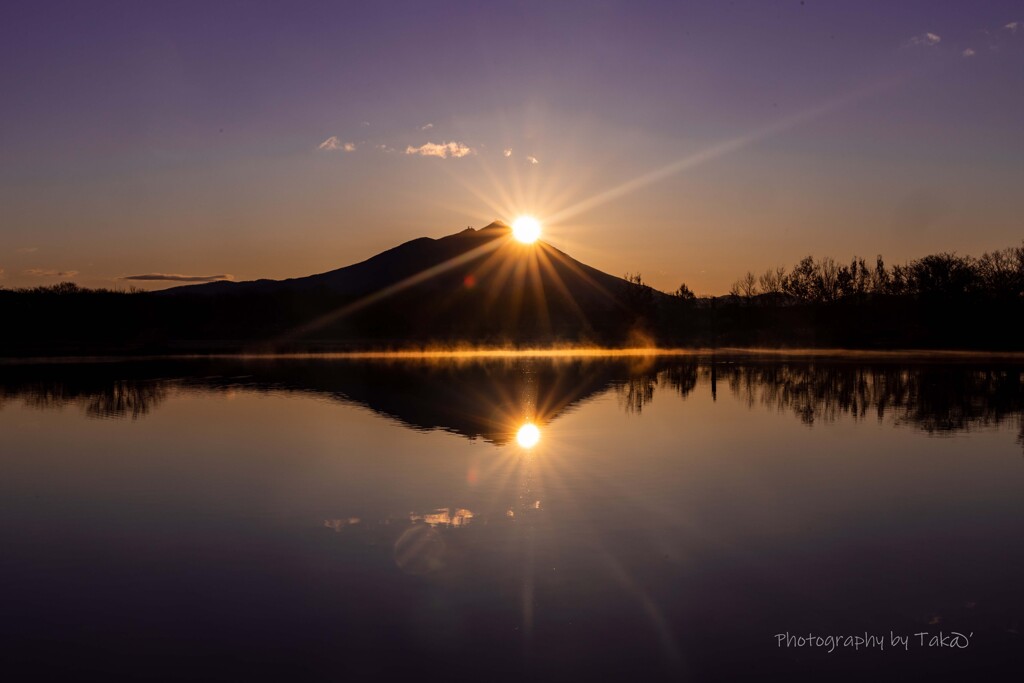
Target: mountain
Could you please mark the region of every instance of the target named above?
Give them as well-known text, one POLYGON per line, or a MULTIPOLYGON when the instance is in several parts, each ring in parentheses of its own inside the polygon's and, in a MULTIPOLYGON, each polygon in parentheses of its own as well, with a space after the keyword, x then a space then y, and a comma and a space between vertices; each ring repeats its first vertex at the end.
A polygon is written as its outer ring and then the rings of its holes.
MULTIPOLYGON (((508 285, 495 278, 505 269, 531 266, 533 262, 550 263, 558 277, 572 287, 569 291, 588 298, 603 291, 610 292, 628 284, 624 279, 613 276, 579 262, 542 240, 527 246, 514 241, 510 227, 501 221, 495 221, 481 229, 467 228, 461 232, 437 239, 421 237, 380 253, 362 262, 323 273, 284 280, 224 281, 182 286, 161 290, 166 294, 213 294, 251 292, 305 291, 323 289, 339 294, 358 296, 374 293, 423 273, 430 274, 414 284, 437 291, 450 291, 452 286, 466 285, 466 277, 474 276, 476 286, 483 288, 508 285), (446 264, 451 266, 435 273, 430 270, 446 264)), ((554 285, 550 268, 542 272, 545 285, 554 285)))
POLYGON ((309 352, 384 349, 567 345, 616 347, 650 345, 702 347, 886 348, 1020 350, 1024 344, 1017 328, 1024 315, 1024 301, 1009 266, 1000 272, 1008 284, 951 289, 934 285, 949 280, 933 262, 952 263, 948 255, 922 260, 920 281, 933 284, 895 291, 861 292, 828 299, 773 295, 694 298, 668 295, 588 266, 543 241, 525 245, 515 241, 508 226, 498 221, 480 230, 469 229, 439 239, 417 238, 356 264, 323 273, 280 281, 220 282, 146 292, 83 289, 68 281, 53 287, 11 290, 0 288, 0 314, 5 330, 0 337, 0 357, 156 354, 309 352))
POLYGON ((469 229, 438 239, 414 239, 359 263, 323 273, 292 279, 209 283, 171 288, 157 294, 162 298, 189 299, 194 310, 221 310, 206 317, 207 325, 195 333, 206 338, 260 340, 287 345, 298 341, 388 343, 443 341, 472 343, 578 341, 606 341, 638 323, 646 307, 667 296, 584 264, 541 240, 529 245, 516 242, 508 225, 497 221, 479 230, 469 229))

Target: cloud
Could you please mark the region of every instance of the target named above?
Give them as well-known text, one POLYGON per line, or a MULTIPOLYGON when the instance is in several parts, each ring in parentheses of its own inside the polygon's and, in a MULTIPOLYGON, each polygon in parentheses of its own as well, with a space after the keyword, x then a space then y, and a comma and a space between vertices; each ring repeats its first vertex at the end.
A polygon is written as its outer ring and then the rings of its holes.
POLYGON ((24 247, 16 249, 16 253, 21 254, 27 254, 36 252, 39 249, 36 247, 24 247))
POLYGON ((39 277, 73 277, 79 273, 75 270, 61 271, 50 269, 42 269, 34 268, 23 271, 24 274, 39 277))
POLYGON ((409 155, 434 156, 441 158, 460 158, 468 155, 474 153, 473 149, 463 143, 452 141, 450 142, 443 142, 439 144, 428 142, 419 147, 407 146, 405 153, 409 155))
POLYGON ((974 56, 976 54, 975 50, 971 48, 966 49, 962 51, 962 56, 966 58, 974 56))
POLYGON ((333 151, 342 150, 346 152, 353 152, 356 148, 356 144, 351 142, 343 142, 336 136, 331 136, 318 145, 318 149, 328 151, 333 151))
POLYGON ((1015 34, 1019 28, 1021 28, 1023 24, 1019 21, 1013 21, 1005 24, 1003 28, 1009 30, 1010 32, 1015 34))
POLYGON ((431 123, 427 123, 419 128, 421 129, 419 130, 424 131, 429 130, 433 128, 435 124, 431 123))
POLYGON ((339 149, 341 145, 341 142, 337 136, 331 136, 325 140, 318 145, 318 149, 331 151, 339 149))
POLYGON ((349 517, 351 518, 331 519, 325 519, 322 526, 332 529, 337 533, 342 531, 345 527, 357 525, 361 522, 361 519, 357 517, 349 517))
POLYGON ((911 37, 904 45, 908 47, 928 47, 937 45, 941 40, 941 36, 932 32, 928 32, 923 34, 911 37))
POLYGON ((234 279, 232 275, 225 274, 205 276, 159 273, 148 273, 139 275, 125 276, 118 279, 122 280, 145 281, 163 281, 186 282, 204 282, 229 281, 234 279))
POLYGON ((506 148, 503 152, 504 157, 509 158, 507 157, 511 157, 512 153, 512 149, 510 148, 506 148))
POLYGON ((536 157, 532 156, 527 156, 526 158, 529 163, 535 165, 539 163, 539 161, 536 157))

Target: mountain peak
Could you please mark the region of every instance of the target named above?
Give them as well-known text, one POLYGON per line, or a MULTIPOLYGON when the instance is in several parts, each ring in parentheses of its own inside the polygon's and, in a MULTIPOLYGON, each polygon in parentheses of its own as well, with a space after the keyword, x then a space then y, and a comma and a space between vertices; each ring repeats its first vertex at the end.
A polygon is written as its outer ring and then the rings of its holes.
POLYGON ((510 226, 501 220, 497 219, 492 222, 486 226, 480 229, 481 231, 490 230, 511 230, 510 226))

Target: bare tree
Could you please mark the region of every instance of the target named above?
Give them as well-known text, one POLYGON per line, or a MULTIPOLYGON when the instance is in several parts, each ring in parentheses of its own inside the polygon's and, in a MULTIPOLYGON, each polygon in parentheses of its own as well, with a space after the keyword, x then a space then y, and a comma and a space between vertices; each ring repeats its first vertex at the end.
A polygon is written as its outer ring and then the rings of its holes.
POLYGON ((774 268, 770 268, 763 274, 759 277, 758 282, 762 292, 768 294, 778 294, 782 292, 786 276, 786 269, 782 266, 778 266, 774 268))
POLYGON ((738 282, 740 294, 747 298, 752 298, 758 294, 757 281, 757 277, 752 272, 748 271, 738 282))
POLYGON ((830 257, 824 257, 818 261, 816 270, 817 298, 822 301, 832 301, 836 299, 838 295, 838 277, 840 268, 837 262, 830 257))

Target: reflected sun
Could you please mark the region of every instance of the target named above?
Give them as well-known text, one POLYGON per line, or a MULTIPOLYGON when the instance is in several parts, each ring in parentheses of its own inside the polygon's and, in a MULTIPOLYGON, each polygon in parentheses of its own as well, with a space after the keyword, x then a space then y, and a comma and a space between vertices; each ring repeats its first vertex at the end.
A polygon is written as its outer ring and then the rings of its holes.
POLYGON ((526 244, 534 243, 539 238, 541 231, 541 227, 539 222, 531 216, 523 215, 515 219, 512 225, 513 236, 520 242, 526 244))
POLYGON ((516 441, 521 447, 529 449, 536 445, 539 441, 540 437, 540 431, 538 427, 531 423, 526 423, 520 427, 516 435, 516 441))

